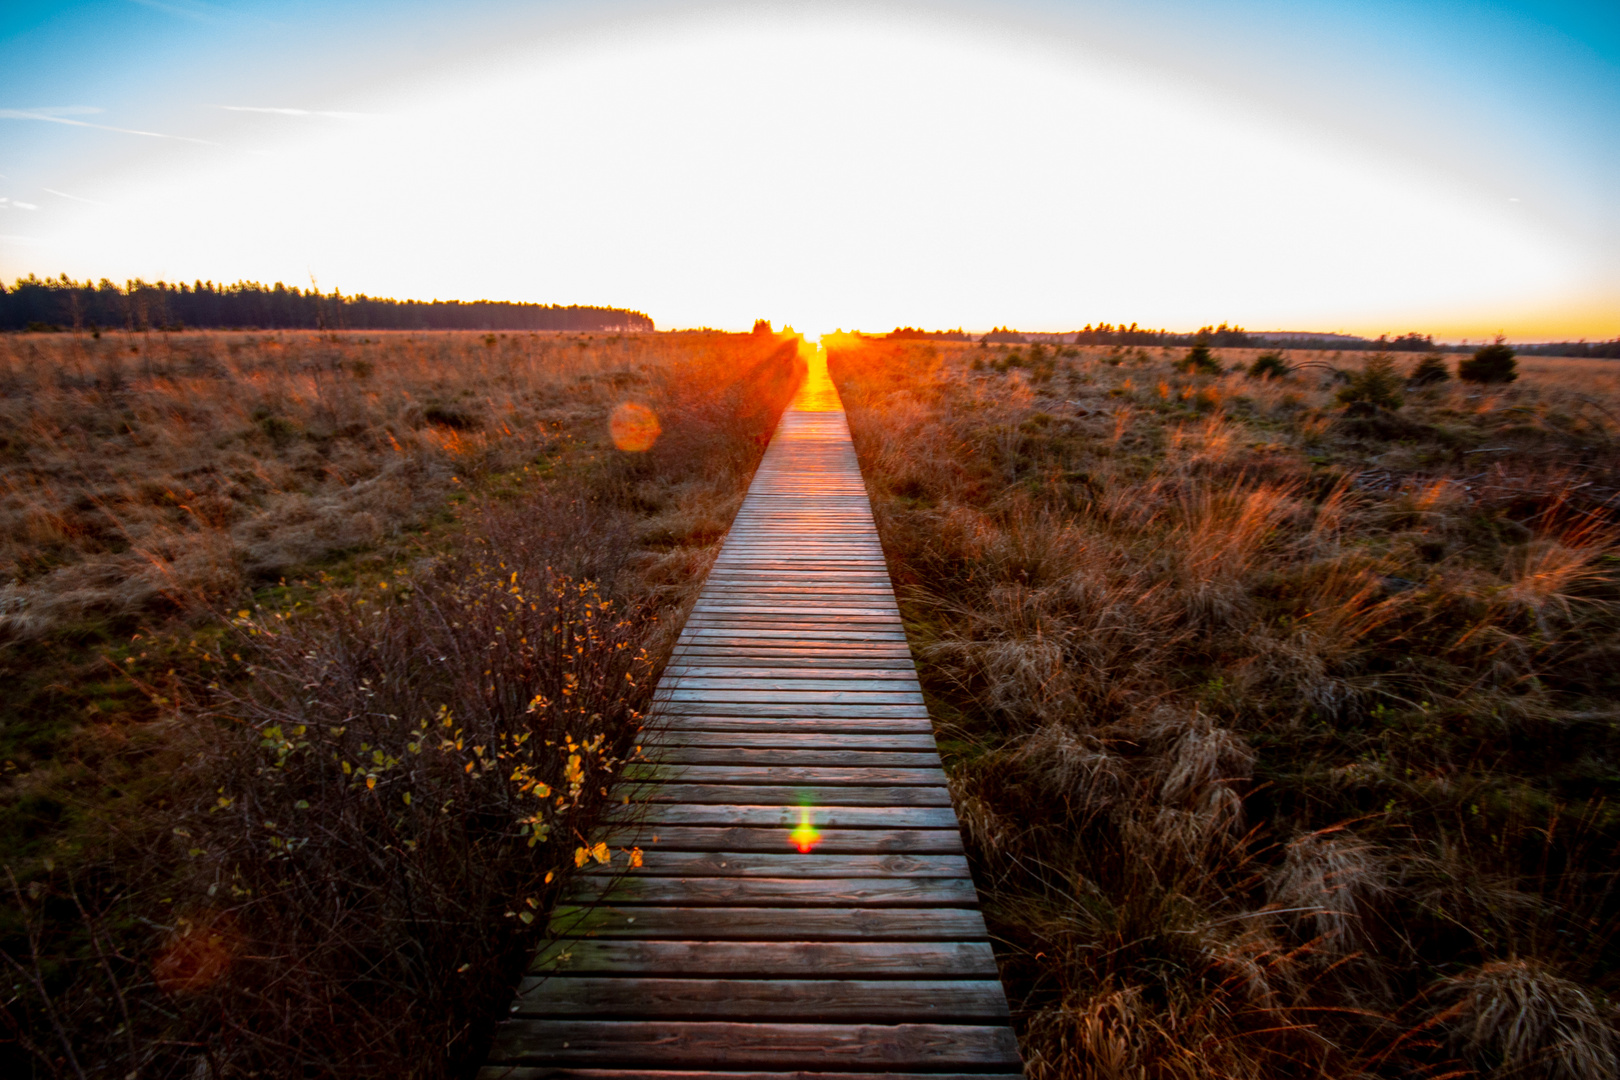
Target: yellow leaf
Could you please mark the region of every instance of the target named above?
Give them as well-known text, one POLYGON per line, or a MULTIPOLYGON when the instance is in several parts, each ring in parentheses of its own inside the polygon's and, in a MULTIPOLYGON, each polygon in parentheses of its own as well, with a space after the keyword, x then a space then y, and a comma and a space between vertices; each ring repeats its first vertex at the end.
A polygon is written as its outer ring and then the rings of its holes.
POLYGON ((366 786, 368 790, 374 789, 376 785, 376 778, 373 774, 366 777, 366 786))
POLYGON ((633 847, 629 854, 629 863, 631 868, 639 868, 643 866, 643 851, 638 847, 633 847))
POLYGON ((611 853, 605 842, 599 842, 592 849, 590 853, 591 857, 601 864, 605 864, 609 862, 611 858, 611 853))
POLYGON ((586 848, 582 847, 577 847, 574 855, 574 859, 576 867, 582 867, 589 858, 589 854, 586 848))

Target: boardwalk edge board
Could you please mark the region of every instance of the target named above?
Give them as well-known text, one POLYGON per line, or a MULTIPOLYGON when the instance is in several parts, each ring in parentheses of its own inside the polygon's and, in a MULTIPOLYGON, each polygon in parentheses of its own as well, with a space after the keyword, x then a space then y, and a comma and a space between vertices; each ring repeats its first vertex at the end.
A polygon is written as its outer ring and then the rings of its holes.
POLYGON ((533 957, 478 1080, 867 1080, 1012 1080, 1023 1071, 997 968, 844 414, 820 353, 782 419, 657 687, 639 762, 628 768, 599 835, 618 855, 573 876, 550 917, 548 942, 533 957), (639 867, 625 866, 631 848, 640 850, 639 867))

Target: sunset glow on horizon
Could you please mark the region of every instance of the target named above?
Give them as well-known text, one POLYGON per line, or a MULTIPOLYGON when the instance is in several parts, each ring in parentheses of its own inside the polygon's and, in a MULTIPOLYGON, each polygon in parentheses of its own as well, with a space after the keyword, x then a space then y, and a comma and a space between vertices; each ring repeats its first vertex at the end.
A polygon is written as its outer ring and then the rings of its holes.
POLYGON ((1620 147, 1614 18, 1579 19, 1531 4, 1486 5, 1467 18, 1438 7, 1335 3, 1307 15, 1257 0, 1230 6, 1031 3, 615 3, 331 5, 67 4, 0 24, 0 276, 254 280, 381 296, 612 304, 647 312, 660 326, 746 329, 759 317, 818 327, 1070 330, 1106 319, 1182 331, 1219 322, 1278 329, 1536 340, 1620 336, 1620 147))

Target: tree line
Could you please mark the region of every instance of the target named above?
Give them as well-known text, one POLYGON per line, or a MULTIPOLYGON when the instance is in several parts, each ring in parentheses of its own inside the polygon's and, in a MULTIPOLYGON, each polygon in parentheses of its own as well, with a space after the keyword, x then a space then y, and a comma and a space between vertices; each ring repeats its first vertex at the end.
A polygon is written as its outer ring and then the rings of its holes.
POLYGON ((654 321, 639 311, 592 305, 558 305, 496 301, 420 301, 352 295, 247 281, 227 285, 204 281, 174 284, 134 280, 120 286, 108 280, 77 282, 65 275, 42 280, 31 274, 8 287, 0 283, 0 330, 57 330, 227 328, 256 329, 653 331, 654 321))

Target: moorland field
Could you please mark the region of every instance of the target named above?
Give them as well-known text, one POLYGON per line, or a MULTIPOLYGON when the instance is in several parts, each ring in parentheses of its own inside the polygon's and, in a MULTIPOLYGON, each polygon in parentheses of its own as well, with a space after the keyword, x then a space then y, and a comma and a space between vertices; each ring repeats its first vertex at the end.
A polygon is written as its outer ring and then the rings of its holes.
MULTIPOLYGON (((1 800, 0 1074, 22 1077, 456 1076, 476 1066, 564 874, 572 868, 648 702, 652 683, 802 368, 796 339, 740 335, 186 333, 0 336, 0 753, 5 770, 1 800), (655 414, 658 438, 639 453, 617 449, 611 419, 628 402, 655 414)), ((652 424, 620 414, 619 442, 644 446, 652 424)))
MULTIPOLYGON (((1032 1078, 1607 1076, 1618 1074, 1620 694, 1620 370, 1610 361, 1520 357, 1517 382, 1404 384, 1415 356, 1366 372, 1367 355, 1291 353, 1249 375, 1256 352, 1218 349, 1201 370, 1170 349, 991 345, 850 337, 826 339, 929 700, 1032 1078)), ((1 1067, 6 1075, 66 1077, 461 1076, 476 1064, 558 887, 581 859, 628 857, 583 845, 632 747, 655 677, 802 368, 799 340, 772 334, 215 333, 0 336, 0 859, 1 1067)))
POLYGON ((994 348, 849 339, 834 344, 830 364, 842 392, 948 770, 1032 1077, 1540 1076, 1593 1078, 1620 1074, 1616 1003, 1620 990, 1620 813, 1620 531, 1620 368, 1601 360, 1522 359, 1517 382, 1402 384, 1416 357, 1362 371, 1368 358, 1301 353, 1254 368, 1255 351, 1214 350, 1221 372, 1188 370, 1183 350, 994 348))

